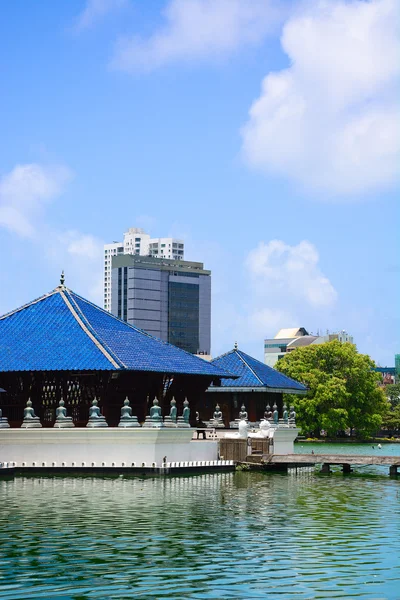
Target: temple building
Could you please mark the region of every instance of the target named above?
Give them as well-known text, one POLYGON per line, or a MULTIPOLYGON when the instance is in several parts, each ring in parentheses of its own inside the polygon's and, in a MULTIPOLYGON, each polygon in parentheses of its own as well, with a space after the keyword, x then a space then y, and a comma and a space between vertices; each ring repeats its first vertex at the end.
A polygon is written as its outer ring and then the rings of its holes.
POLYGON ((256 422, 263 418, 268 406, 272 409, 275 403, 280 416, 282 414, 283 404, 283 394, 304 394, 308 391, 306 386, 286 376, 238 349, 236 343, 233 350, 212 360, 210 364, 224 371, 228 371, 236 376, 235 378, 222 378, 213 383, 207 390, 205 403, 200 414, 201 418, 207 420, 211 418, 216 404, 219 404, 223 417, 224 423, 226 427, 238 417, 242 404, 246 407, 250 422, 256 422))
POLYGON ((155 396, 164 414, 174 396, 180 415, 186 397, 194 414, 204 395, 205 390, 214 382, 221 382, 226 377, 232 378, 232 374, 216 363, 212 364, 170 344, 154 337, 116 317, 65 287, 63 275, 60 285, 52 291, 0 318, 0 385, 7 393, 0 393, 0 408, 12 427, 19 427, 23 420, 24 409, 29 397, 35 414, 39 417, 43 427, 53 427, 56 417, 56 411, 61 399, 75 426, 85 426, 88 421, 90 404, 97 397, 99 407, 109 426, 117 426, 124 399, 128 398, 134 414, 140 422, 144 421, 155 396))

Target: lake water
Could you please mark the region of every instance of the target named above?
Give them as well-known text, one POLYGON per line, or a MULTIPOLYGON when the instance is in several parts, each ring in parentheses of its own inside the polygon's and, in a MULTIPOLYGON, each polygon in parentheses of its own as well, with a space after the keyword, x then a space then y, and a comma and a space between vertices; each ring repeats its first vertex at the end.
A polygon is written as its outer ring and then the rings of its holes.
MULTIPOLYGON (((69 599, 179 598, 202 599, 287 599, 339 598, 400 599, 400 479, 390 479, 386 472, 373 467, 373 472, 357 471, 345 476, 338 472, 327 477, 311 471, 289 475, 241 472, 147 479, 116 477, 17 476, 12 480, 0 480, 0 598, 11 600, 24 598, 69 599)), ((311 451, 313 446, 299 444, 296 451, 311 451)), ((388 445, 380 451, 391 455, 388 445)), ((361 449, 351 446, 355 454, 361 449)))

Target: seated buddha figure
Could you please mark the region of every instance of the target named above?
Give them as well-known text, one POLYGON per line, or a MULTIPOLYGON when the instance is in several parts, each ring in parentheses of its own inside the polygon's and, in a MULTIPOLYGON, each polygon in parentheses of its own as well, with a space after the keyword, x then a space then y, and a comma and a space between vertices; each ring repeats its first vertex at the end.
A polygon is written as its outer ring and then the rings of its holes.
POLYGON ((242 404, 241 409, 239 413, 239 419, 242 420, 248 420, 248 414, 247 412, 244 404, 242 404))
POLYGON ((26 404, 24 411, 24 415, 23 422, 21 426, 23 428, 37 428, 42 427, 40 422, 40 418, 36 416, 30 398, 29 398, 26 404))
POLYGON ((105 418, 101 413, 98 404, 97 398, 95 397, 92 402, 92 405, 89 410, 89 419, 86 427, 107 427, 108 425, 105 418))
POLYGON ((53 427, 59 428, 74 427, 74 424, 72 418, 67 416, 67 409, 66 411, 64 400, 60 398, 59 404, 56 410, 56 420, 53 427))

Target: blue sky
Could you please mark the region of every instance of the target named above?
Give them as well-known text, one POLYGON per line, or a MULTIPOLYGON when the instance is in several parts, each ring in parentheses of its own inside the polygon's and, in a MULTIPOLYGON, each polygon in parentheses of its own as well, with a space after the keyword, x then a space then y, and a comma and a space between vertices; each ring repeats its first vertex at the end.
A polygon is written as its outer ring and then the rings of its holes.
POLYGON ((280 327, 302 326, 312 332, 345 329, 353 335, 360 351, 368 353, 381 365, 392 365, 399 346, 398 164, 400 139, 398 110, 399 42, 394 28, 399 4, 393 0, 311 2, 263 0, 174 0, 145 2, 137 0, 86 0, 26 2, 19 0, 3 3, 0 21, 1 69, 0 156, 0 314, 56 287, 61 269, 65 269, 67 286, 102 304, 102 244, 120 239, 129 226, 142 226, 153 236, 173 235, 185 239, 187 259, 203 261, 213 272, 212 355, 230 350, 236 339, 242 349, 262 359, 264 337, 272 337, 280 327))

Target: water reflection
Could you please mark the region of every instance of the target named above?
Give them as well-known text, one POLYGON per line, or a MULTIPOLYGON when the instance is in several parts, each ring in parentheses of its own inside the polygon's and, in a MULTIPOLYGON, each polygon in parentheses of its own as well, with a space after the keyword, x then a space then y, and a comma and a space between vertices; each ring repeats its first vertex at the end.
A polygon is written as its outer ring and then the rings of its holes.
POLYGON ((210 598, 398 598, 400 586, 400 499, 398 482, 387 478, 320 477, 310 472, 298 476, 239 473, 156 479, 119 478, 23 477, 0 482, 1 515, 0 542, 0 598, 14 599, 19 598, 210 598))

